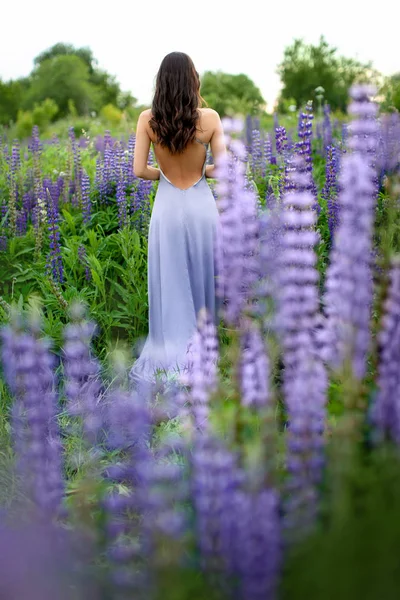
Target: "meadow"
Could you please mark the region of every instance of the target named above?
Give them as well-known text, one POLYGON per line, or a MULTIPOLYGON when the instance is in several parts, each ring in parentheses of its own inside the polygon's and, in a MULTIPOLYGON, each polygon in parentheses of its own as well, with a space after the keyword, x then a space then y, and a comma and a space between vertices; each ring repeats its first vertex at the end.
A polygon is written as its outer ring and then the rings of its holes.
POLYGON ((352 87, 348 123, 333 120, 328 106, 314 114, 310 102, 294 117, 262 124, 256 119, 224 120, 229 156, 217 180, 210 183, 220 210, 222 231, 218 293, 224 301, 218 330, 203 313, 193 340, 190 369, 179 379, 161 375, 155 385, 132 389, 127 375, 147 330, 147 234, 157 183, 137 179, 132 171, 136 136, 107 131, 101 135, 71 126, 63 135, 42 139, 36 126, 27 143, 0 139, 0 597, 32 600, 52 598, 241 599, 397 599, 400 586, 400 458, 397 451, 400 438, 400 237, 400 119, 398 113, 384 114, 371 99, 374 90, 360 85, 352 87))

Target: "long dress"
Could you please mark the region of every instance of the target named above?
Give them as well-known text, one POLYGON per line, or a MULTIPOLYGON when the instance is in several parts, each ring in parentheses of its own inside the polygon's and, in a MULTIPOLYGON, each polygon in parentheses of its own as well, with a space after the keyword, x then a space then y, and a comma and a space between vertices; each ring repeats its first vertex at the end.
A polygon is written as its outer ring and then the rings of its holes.
POLYGON ((208 145, 196 139, 206 147, 206 155, 200 179, 190 187, 183 190, 173 185, 160 169, 160 179, 150 220, 148 244, 148 289, 149 311, 149 333, 140 355, 131 368, 129 375, 131 382, 154 381, 155 377, 167 378, 186 369, 188 357, 187 352, 190 341, 196 329, 199 311, 205 308, 216 322, 218 306, 215 290, 216 264, 215 259, 219 217, 215 199, 205 177, 207 150, 208 145))

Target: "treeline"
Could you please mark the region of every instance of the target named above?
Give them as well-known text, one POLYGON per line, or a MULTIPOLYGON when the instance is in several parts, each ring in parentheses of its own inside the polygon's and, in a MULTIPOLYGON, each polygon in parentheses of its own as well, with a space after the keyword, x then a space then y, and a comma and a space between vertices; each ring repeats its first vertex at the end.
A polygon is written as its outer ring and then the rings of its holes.
MULTIPOLYGON (((129 92, 122 91, 115 77, 100 68, 90 48, 76 48, 70 44, 59 43, 41 53, 34 60, 34 68, 28 77, 6 82, 0 81, 0 125, 7 126, 17 124, 17 136, 22 137, 30 134, 33 125, 37 125, 43 130, 50 122, 67 117, 87 116, 99 114, 112 123, 118 123, 124 114, 135 119, 139 109, 136 98, 129 92)), ((282 114, 296 109, 312 99, 317 107, 327 102, 332 111, 345 112, 348 102, 348 91, 353 82, 367 81, 376 84, 385 109, 400 110, 400 73, 386 79, 369 64, 365 64, 351 58, 342 57, 322 36, 318 44, 313 45, 297 39, 285 49, 283 58, 277 68, 281 81, 281 92, 275 108, 282 114)), ((259 89, 247 75, 208 71, 203 74, 201 92, 204 99, 223 116, 231 114, 244 114, 260 115, 265 112, 266 104, 259 89)))

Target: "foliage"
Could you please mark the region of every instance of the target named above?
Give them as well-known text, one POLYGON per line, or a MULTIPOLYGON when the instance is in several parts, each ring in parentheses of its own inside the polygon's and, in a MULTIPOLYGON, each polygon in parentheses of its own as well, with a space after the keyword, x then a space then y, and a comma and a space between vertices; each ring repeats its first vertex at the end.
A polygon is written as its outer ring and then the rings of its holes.
POLYGON ((384 97, 382 104, 382 109, 386 111, 396 109, 394 110, 400 111, 400 73, 396 73, 387 79, 383 87, 381 92, 384 97))
POLYGON ((280 97, 278 110, 285 105, 285 100, 294 98, 298 106, 302 106, 309 100, 314 100, 316 96, 315 90, 321 86, 324 91, 325 99, 333 110, 339 110, 346 112, 348 100, 348 88, 356 81, 366 80, 371 81, 376 79, 377 75, 373 70, 370 63, 363 64, 356 60, 337 55, 337 49, 330 46, 322 35, 318 45, 306 44, 302 39, 297 39, 285 49, 282 61, 278 67, 278 71, 283 86, 280 97))
POLYGON ((108 104, 102 108, 100 114, 103 119, 111 125, 114 126, 118 125, 121 121, 122 117, 122 113, 117 107, 112 104, 108 104))
POLYGON ((201 93, 206 102, 222 116, 240 114, 245 115, 249 114, 254 115, 260 113, 264 107, 265 103, 260 91, 253 82, 247 75, 243 74, 234 75, 221 72, 214 72, 206 71, 202 77, 201 82, 201 93))

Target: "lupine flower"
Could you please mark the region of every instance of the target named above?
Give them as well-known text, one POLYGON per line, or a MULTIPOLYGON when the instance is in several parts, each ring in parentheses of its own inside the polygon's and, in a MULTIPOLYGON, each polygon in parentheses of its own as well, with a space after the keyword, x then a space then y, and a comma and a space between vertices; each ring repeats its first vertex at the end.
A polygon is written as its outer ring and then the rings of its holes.
POLYGON ((309 188, 315 197, 314 208, 318 210, 319 206, 317 200, 317 189, 313 177, 312 145, 312 122, 314 117, 312 110, 312 103, 308 102, 305 109, 305 112, 300 112, 299 117, 298 133, 299 141, 295 147, 297 154, 303 158, 305 162, 305 169, 310 175, 309 180, 309 188))
POLYGON ((253 129, 252 133, 251 152, 251 162, 252 170, 254 174, 261 174, 262 168, 262 164, 263 158, 261 140, 261 134, 259 129, 253 129))
POLYGON ((92 279, 91 275, 91 271, 87 261, 87 255, 86 250, 84 245, 79 245, 78 250, 78 257, 80 261, 85 267, 85 277, 88 282, 92 279))
POLYGON ((258 327, 250 321, 241 333, 240 346, 241 344, 241 354, 239 366, 239 376, 241 387, 241 401, 244 406, 249 406, 260 409, 265 407, 269 400, 269 379, 270 365, 261 333, 258 327))
POLYGON ((96 440, 98 432, 102 424, 102 409, 101 398, 102 386, 100 366, 98 360, 93 357, 90 348, 91 340, 97 329, 95 323, 83 320, 83 308, 79 305, 72 305, 71 310, 72 322, 65 327, 64 334, 63 358, 65 391, 69 415, 81 418, 85 435, 90 440, 96 440))
POLYGON ((88 176, 85 171, 82 171, 81 178, 82 201, 83 221, 86 225, 90 223, 91 213, 92 210, 90 196, 90 180, 88 176))
POLYGON ((334 233, 338 225, 339 219, 339 208, 337 196, 338 194, 338 176, 339 172, 338 165, 338 149, 334 146, 328 146, 326 149, 326 176, 325 185, 322 192, 322 196, 327 201, 328 215, 328 224, 331 237, 333 240, 334 233))
MULTIPOLYGON (((143 386, 139 390, 127 391, 117 388, 109 393, 106 400, 107 409, 106 428, 107 442, 110 447, 122 452, 125 460, 109 467, 106 474, 109 480, 123 481, 128 488, 128 494, 123 495, 113 492, 103 502, 107 512, 107 529, 109 538, 108 553, 113 562, 113 581, 118 584, 123 584, 135 592, 135 597, 146 598, 151 597, 151 584, 156 574, 152 572, 153 567, 161 566, 157 543, 180 539, 185 525, 180 504, 187 494, 181 485, 182 475, 181 468, 169 460, 168 452, 161 452, 158 459, 150 445, 153 425, 150 410, 150 397, 151 387, 143 386), (128 544, 120 534, 129 533, 136 538, 136 542, 128 544), (128 511, 134 511, 139 519, 135 521, 128 518, 128 511)), ((164 556, 164 563, 169 560, 168 556, 164 556)), ((171 556, 172 563, 176 557, 171 556)))
POLYGON ((311 528, 318 513, 319 486, 321 482, 324 463, 324 438, 328 381, 326 371, 321 358, 318 354, 313 337, 309 332, 303 331, 296 353, 297 363, 293 366, 289 365, 284 375, 284 395, 288 421, 287 440, 287 455, 286 459, 288 475, 287 486, 287 499, 285 505, 285 525, 292 535, 300 535, 311 528))
POLYGON ((258 227, 259 229, 257 199, 252 189, 246 189, 245 180, 245 168, 244 161, 246 153, 243 143, 238 140, 233 140, 230 144, 231 152, 221 160, 218 166, 219 174, 217 187, 219 208, 221 212, 220 219, 220 232, 218 238, 218 286, 217 293, 227 301, 224 310, 227 321, 233 323, 237 321, 251 294, 253 286, 258 277, 258 227))
POLYGON ((325 103, 323 111, 324 112, 323 125, 323 141, 325 152, 328 147, 332 145, 332 125, 330 115, 330 108, 329 104, 325 103))
POLYGON ((60 243, 60 234, 58 222, 59 222, 59 214, 56 206, 54 203, 48 188, 46 188, 47 196, 47 205, 48 225, 50 252, 47 259, 47 269, 55 281, 61 283, 63 282, 63 268, 60 243))
POLYGON ((88 539, 76 531, 70 532, 56 525, 28 519, 25 513, 19 516, 19 521, 0 522, 0 585, 1 597, 8 600, 55 600, 69 600, 100 599, 100 592, 95 583, 88 575, 89 562, 94 559, 88 539))
POLYGON ((276 150, 277 154, 284 154, 284 152, 287 148, 288 145, 286 131, 284 127, 279 127, 275 130, 276 150))
POLYGON ((234 493, 239 487, 243 477, 236 464, 237 457, 234 453, 225 448, 218 439, 207 434, 196 434, 194 441, 191 463, 191 489, 195 512, 196 537, 200 552, 202 566, 210 573, 218 573, 223 579, 233 572, 236 562, 236 554, 234 544, 235 515, 234 508, 234 493))
POLYGON ((348 145, 354 149, 354 153, 344 155, 342 163, 342 169, 339 181, 340 189, 338 200, 340 208, 340 222, 336 232, 330 265, 327 270, 324 302, 328 323, 328 330, 331 341, 330 362, 334 368, 339 368, 345 360, 349 360, 352 366, 354 376, 358 379, 362 379, 366 371, 366 361, 370 343, 370 323, 373 288, 371 265, 371 248, 375 207, 377 193, 376 172, 373 166, 376 141, 377 124, 374 117, 378 108, 368 100, 369 89, 361 86, 352 90, 353 100, 352 111, 358 113, 358 118, 351 128, 352 133, 348 145))
POLYGON ((24 490, 34 502, 41 516, 57 516, 62 509, 62 501, 64 490, 64 482, 62 474, 62 449, 57 420, 57 397, 55 389, 54 357, 50 352, 50 340, 39 337, 40 330, 38 321, 32 321, 28 333, 22 330, 19 316, 14 315, 11 325, 4 327, 1 332, 2 346, 2 362, 6 381, 15 399, 12 411, 12 433, 17 462, 17 469, 24 490))
POLYGON ((0 238, 0 251, 1 251, 5 252, 7 249, 7 236, 5 235, 1 235, 0 238))
POLYGON ((400 361, 400 265, 398 261, 394 261, 390 274, 390 284, 387 298, 384 305, 385 313, 382 320, 382 327, 378 339, 380 350, 380 360, 378 382, 378 393, 372 411, 373 420, 381 436, 387 434, 398 443, 400 443, 400 371, 399 367, 400 361))
POLYGON ((279 509, 279 497, 276 491, 272 489, 263 489, 254 491, 241 489, 234 492, 233 518, 235 522, 233 545, 237 554, 233 576, 238 582, 239 597, 244 600, 275 600, 277 595, 282 559, 281 527, 279 509))
POLYGON ((187 372, 181 375, 180 382, 189 388, 188 397, 188 401, 195 428, 203 429, 207 426, 209 409, 208 403, 210 394, 216 390, 217 379, 218 344, 215 324, 206 311, 200 313, 198 321, 198 327, 191 341, 188 351, 188 365, 187 372))
POLYGON ((314 247, 318 240, 318 236, 315 229, 316 216, 310 208, 312 197, 309 190, 310 173, 304 169, 304 161, 299 157, 294 157, 292 163, 292 171, 287 175, 292 189, 284 194, 283 201, 284 211, 283 216, 285 227, 283 234, 280 262, 280 288, 278 292, 278 305, 277 322, 279 327, 287 365, 294 365, 297 360, 296 356, 301 347, 303 334, 314 328, 319 307, 318 289, 317 285, 319 277, 316 268, 317 259, 314 247))

